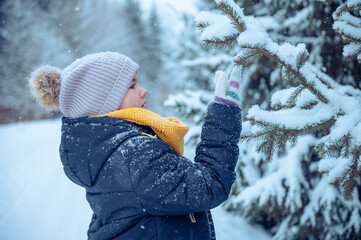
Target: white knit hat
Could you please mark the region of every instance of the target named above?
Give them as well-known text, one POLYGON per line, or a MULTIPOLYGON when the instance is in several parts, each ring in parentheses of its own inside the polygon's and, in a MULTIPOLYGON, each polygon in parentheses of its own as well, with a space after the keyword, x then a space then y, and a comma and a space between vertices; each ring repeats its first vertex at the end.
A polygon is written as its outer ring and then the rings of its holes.
POLYGON ((67 117, 72 118, 101 115, 118 109, 127 91, 134 76, 140 67, 128 57, 114 52, 103 52, 85 56, 75 61, 58 74, 60 77, 60 83, 57 79, 50 81, 52 77, 58 75, 53 73, 60 70, 50 66, 41 67, 34 71, 30 80, 33 89, 42 105, 49 108, 59 107, 60 111, 67 117), (56 104, 51 105, 43 102, 45 97, 56 104), (60 93, 50 88, 55 88, 56 84, 60 85, 60 93), (48 85, 44 88, 44 81, 48 85))

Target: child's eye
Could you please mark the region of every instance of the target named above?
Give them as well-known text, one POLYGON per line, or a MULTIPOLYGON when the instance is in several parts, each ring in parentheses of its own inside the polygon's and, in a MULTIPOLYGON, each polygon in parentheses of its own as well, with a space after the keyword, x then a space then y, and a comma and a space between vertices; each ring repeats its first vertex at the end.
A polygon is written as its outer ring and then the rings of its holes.
POLYGON ((134 89, 135 88, 135 84, 133 84, 128 88, 130 89, 134 89))

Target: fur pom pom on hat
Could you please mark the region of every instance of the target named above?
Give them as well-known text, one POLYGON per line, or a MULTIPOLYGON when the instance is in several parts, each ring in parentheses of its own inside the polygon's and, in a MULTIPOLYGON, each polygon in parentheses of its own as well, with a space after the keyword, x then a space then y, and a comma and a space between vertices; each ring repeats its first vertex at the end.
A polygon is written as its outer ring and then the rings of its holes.
POLYGON ((50 110, 59 109, 66 117, 73 118, 88 116, 95 116, 111 112, 118 109, 125 95, 134 76, 139 69, 138 64, 132 61, 130 58, 115 52, 103 52, 85 56, 75 61, 63 70, 47 65, 40 67, 33 72, 29 81, 34 93, 40 104, 50 110))
POLYGON ((33 94, 42 105, 49 110, 54 110, 59 108, 59 100, 61 80, 61 70, 57 68, 53 67, 49 65, 45 65, 38 68, 33 72, 29 81, 33 94))

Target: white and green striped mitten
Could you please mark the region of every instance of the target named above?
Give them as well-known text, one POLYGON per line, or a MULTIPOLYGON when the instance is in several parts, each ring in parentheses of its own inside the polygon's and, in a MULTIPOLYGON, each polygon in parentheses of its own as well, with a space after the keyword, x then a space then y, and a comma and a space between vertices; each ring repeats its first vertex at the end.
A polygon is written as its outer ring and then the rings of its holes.
POLYGON ((214 82, 215 80, 215 94, 214 101, 221 103, 226 104, 230 106, 239 107, 240 105, 239 87, 241 78, 242 68, 241 66, 235 66, 232 70, 231 76, 229 81, 227 80, 226 75, 224 71, 218 71, 216 72, 214 82))

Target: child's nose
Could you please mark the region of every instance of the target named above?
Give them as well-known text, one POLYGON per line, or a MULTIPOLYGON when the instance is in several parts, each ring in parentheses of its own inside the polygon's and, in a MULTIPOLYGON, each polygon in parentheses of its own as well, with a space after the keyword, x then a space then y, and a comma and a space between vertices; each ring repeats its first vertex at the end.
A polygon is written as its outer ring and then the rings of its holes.
POLYGON ((142 97, 145 97, 147 94, 147 89, 143 88, 142 89, 142 97))

